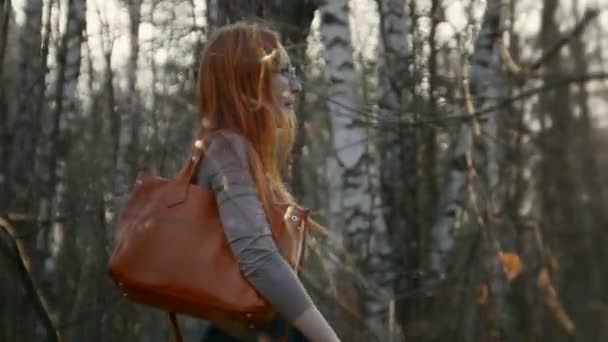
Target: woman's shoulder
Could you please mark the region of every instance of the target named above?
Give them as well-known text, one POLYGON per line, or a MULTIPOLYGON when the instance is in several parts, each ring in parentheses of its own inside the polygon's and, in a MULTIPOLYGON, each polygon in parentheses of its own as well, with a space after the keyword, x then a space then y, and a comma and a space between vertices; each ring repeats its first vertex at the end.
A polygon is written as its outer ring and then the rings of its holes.
POLYGON ((227 130, 217 130, 207 133, 202 139, 204 142, 204 150, 198 172, 198 183, 207 186, 211 183, 211 179, 217 175, 224 175, 238 171, 246 170, 249 163, 247 148, 247 139, 242 135, 236 132, 227 130))
POLYGON ((251 144, 245 136, 235 131, 225 129, 217 130, 210 133, 206 136, 207 153, 210 156, 229 157, 236 156, 241 160, 247 160, 248 152, 251 144))

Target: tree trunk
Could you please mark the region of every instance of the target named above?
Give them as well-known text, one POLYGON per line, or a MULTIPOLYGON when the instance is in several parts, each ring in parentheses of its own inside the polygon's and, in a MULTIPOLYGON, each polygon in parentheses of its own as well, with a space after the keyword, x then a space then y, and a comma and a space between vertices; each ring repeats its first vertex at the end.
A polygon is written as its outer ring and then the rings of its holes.
POLYGON ((236 22, 243 19, 252 19, 256 17, 263 17, 263 13, 266 1, 264 0, 235 0, 231 1, 211 0, 206 0, 207 8, 207 23, 212 29, 236 22))
POLYGON ((127 88, 124 106, 119 112, 119 127, 116 166, 116 175, 114 187, 114 212, 117 213, 122 206, 131 184, 134 179, 138 149, 137 143, 139 134, 139 115, 137 112, 138 100, 138 93, 136 89, 137 73, 137 63, 139 52, 139 42, 138 38, 141 15, 141 0, 131 0, 126 4, 128 5, 129 17, 130 51, 127 72, 127 88))
POLYGON ((464 195, 466 187, 468 183, 467 174, 469 170, 467 166, 467 159, 472 147, 473 132, 470 123, 466 122, 461 124, 458 135, 455 141, 455 147, 448 164, 447 177, 442 190, 440 199, 434 224, 431 227, 431 234, 428 266, 430 270, 432 280, 427 286, 432 287, 436 286, 435 281, 442 281, 446 277, 448 257, 455 244, 454 231, 464 209, 464 195))
MULTIPOLYGON (((573 252, 581 252, 580 258, 576 255, 576 259, 581 261, 581 265, 574 270, 572 276, 579 280, 580 284, 574 290, 577 297, 583 290, 588 298, 601 298, 603 286, 608 278, 604 276, 604 265, 600 264, 597 260, 605 260, 608 255, 605 251, 606 238, 597 232, 607 226, 608 220, 605 209, 606 195, 601 181, 597 158, 597 150, 594 143, 597 132, 594 128, 589 104, 590 96, 587 83, 580 83, 574 88, 572 113, 580 113, 578 117, 569 113, 565 114, 573 116, 573 131, 568 141, 573 141, 570 145, 573 150, 570 155, 579 156, 572 162, 573 176, 573 181, 578 191, 573 195, 579 223, 578 229, 582 238, 580 243, 581 247, 573 252)), ((598 317, 597 313, 580 310, 577 330, 582 339, 592 341, 598 341, 603 340, 601 330, 595 327, 601 326, 603 317, 598 317)), ((574 61, 575 75, 587 75, 589 71, 589 58, 586 54, 586 39, 580 36, 572 38, 569 48, 574 61)), ((577 8, 578 1, 574 0, 572 6, 575 12, 574 16, 580 23, 581 17, 577 8)))
POLYGON ((41 103, 38 99, 44 98, 44 64, 40 49, 42 41, 42 20, 43 4, 42 0, 30 0, 25 3, 25 23, 20 36, 20 58, 19 68, 21 77, 19 91, 18 109, 11 139, 7 175, 7 194, 3 198, 13 198, 7 209, 15 212, 24 213, 31 209, 28 200, 32 190, 32 167, 36 150, 34 145, 37 123, 41 116, 41 103))
MULTIPOLYGON (((101 176, 101 182, 103 206, 103 216, 106 235, 106 240, 110 246, 114 239, 114 230, 111 223, 114 219, 115 202, 114 197, 114 173, 116 169, 116 163, 118 151, 118 138, 120 131, 120 118, 115 108, 116 104, 114 89, 114 75, 112 63, 112 48, 102 43, 104 65, 104 69, 101 81, 103 86, 101 91, 103 99, 101 109, 102 116, 101 129, 102 135, 100 137, 104 147, 102 155, 101 168, 103 172, 101 176)), ((106 25, 102 23, 102 40, 105 38, 107 43, 112 44, 109 29, 106 25)))
POLYGON ((392 293, 390 282, 391 271, 390 264, 386 262, 390 253, 390 246, 386 238, 386 228, 383 218, 377 211, 373 211, 374 205, 370 191, 369 166, 369 137, 364 125, 352 126, 353 121, 359 121, 351 108, 361 108, 361 103, 357 100, 356 79, 350 33, 348 1, 342 0, 328 3, 319 9, 321 18, 320 28, 321 40, 324 48, 326 65, 326 77, 330 81, 329 92, 331 99, 327 104, 332 135, 332 150, 327 160, 329 188, 329 225, 330 229, 343 235, 345 248, 354 254, 358 265, 369 276, 369 280, 384 287, 381 291, 370 289, 360 292, 363 317, 370 328, 378 336, 382 336, 388 317, 388 307, 392 293))
MULTIPOLYGON (((386 260, 383 264, 390 265, 392 271, 386 274, 387 278, 392 276, 395 290, 398 294, 409 292, 418 287, 416 277, 410 277, 420 266, 418 254, 419 246, 418 204, 417 179, 418 170, 417 155, 418 144, 415 130, 405 125, 415 119, 412 115, 402 114, 412 110, 410 91, 412 76, 408 69, 412 59, 409 38, 411 19, 405 12, 407 4, 402 0, 376 0, 380 17, 379 38, 380 44, 378 64, 378 78, 377 101, 379 106, 382 130, 376 139, 378 144, 380 178, 382 202, 376 206, 384 209, 388 234, 392 249, 391 261, 386 260), (394 127, 394 122, 399 123, 398 130, 394 127)), ((404 323, 408 312, 412 310, 414 306, 411 300, 399 300, 396 305, 400 323, 404 323)), ((387 236, 379 236, 375 239, 383 238, 387 236)))
POLYGON ((501 105, 507 94, 506 74, 501 60, 500 45, 497 40, 501 37, 504 13, 504 0, 492 0, 487 3, 480 31, 474 46, 474 53, 471 59, 471 90, 475 111, 485 110, 484 115, 479 118, 481 131, 480 140, 474 145, 473 158, 478 177, 472 184, 475 188, 473 218, 478 220, 483 238, 481 261, 482 270, 485 274, 489 296, 488 302, 482 310, 488 313, 482 317, 485 324, 482 333, 488 341, 513 341, 516 330, 514 324, 515 319, 511 299, 511 290, 500 257, 502 250, 514 248, 514 239, 508 217, 504 212, 505 206, 507 180, 502 178, 501 167, 504 163, 504 151, 499 143, 503 141, 502 124, 505 108, 501 105))
MULTIPOLYGON (((8 78, 4 72, 6 49, 11 18, 11 1, 7 0, 0 3, 0 81, 3 84, 8 84, 8 78)), ((9 149, 10 145, 9 136, 9 107, 7 95, 7 90, 4 86, 0 88, 0 158, 5 161, 9 160, 9 149)), ((8 189, 9 184, 7 181, 8 171, 6 161, 0 168, 0 194, 4 194, 0 200, 0 213, 4 212, 8 204, 8 189)))
MULTIPOLYGON (((83 34, 86 23, 86 3, 78 0, 69 0, 66 25, 57 54, 57 78, 55 84, 55 102, 52 114, 51 130, 48 137, 48 175, 45 192, 41 199, 42 203, 49 203, 43 207, 42 219, 52 222, 56 216, 62 216, 63 201, 66 191, 65 175, 66 169, 66 159, 69 153, 71 140, 70 136, 73 132, 73 124, 79 110, 76 89, 80 73, 81 53, 81 45, 83 41, 83 34)), ((62 236, 60 232, 56 231, 57 236, 62 236)))

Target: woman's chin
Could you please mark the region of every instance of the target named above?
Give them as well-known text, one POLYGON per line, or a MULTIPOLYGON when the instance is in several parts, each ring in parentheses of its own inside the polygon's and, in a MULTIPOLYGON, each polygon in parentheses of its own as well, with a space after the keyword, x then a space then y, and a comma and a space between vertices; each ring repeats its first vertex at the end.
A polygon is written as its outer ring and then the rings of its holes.
POLYGON ((294 105, 284 105, 280 107, 281 111, 285 112, 286 113, 290 113, 290 114, 294 112, 295 110, 295 109, 294 105))

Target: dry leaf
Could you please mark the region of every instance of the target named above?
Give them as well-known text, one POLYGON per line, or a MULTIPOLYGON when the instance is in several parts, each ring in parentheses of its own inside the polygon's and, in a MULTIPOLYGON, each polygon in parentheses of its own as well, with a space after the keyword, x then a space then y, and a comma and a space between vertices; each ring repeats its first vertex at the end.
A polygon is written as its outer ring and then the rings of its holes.
POLYGON ((504 266, 508 281, 511 282, 520 275, 523 269, 523 264, 518 254, 511 252, 500 252, 500 258, 503 265, 504 266))
POLYGON ((484 283, 480 283, 482 284, 478 284, 475 288, 475 293, 477 300, 479 304, 484 304, 487 302, 488 294, 488 288, 486 284, 484 283))

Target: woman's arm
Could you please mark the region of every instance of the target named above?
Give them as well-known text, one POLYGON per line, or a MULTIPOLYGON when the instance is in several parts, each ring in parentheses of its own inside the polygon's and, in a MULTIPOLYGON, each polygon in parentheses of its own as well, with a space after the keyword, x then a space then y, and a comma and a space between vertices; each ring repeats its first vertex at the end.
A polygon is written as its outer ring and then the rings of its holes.
POLYGON ((221 222, 228 240, 243 273, 256 290, 270 302, 277 311, 312 341, 338 341, 336 335, 317 309, 296 275, 282 256, 273 240, 268 221, 258 196, 247 158, 247 143, 243 137, 235 133, 226 133, 213 136, 199 171, 198 183, 215 191, 221 222))

